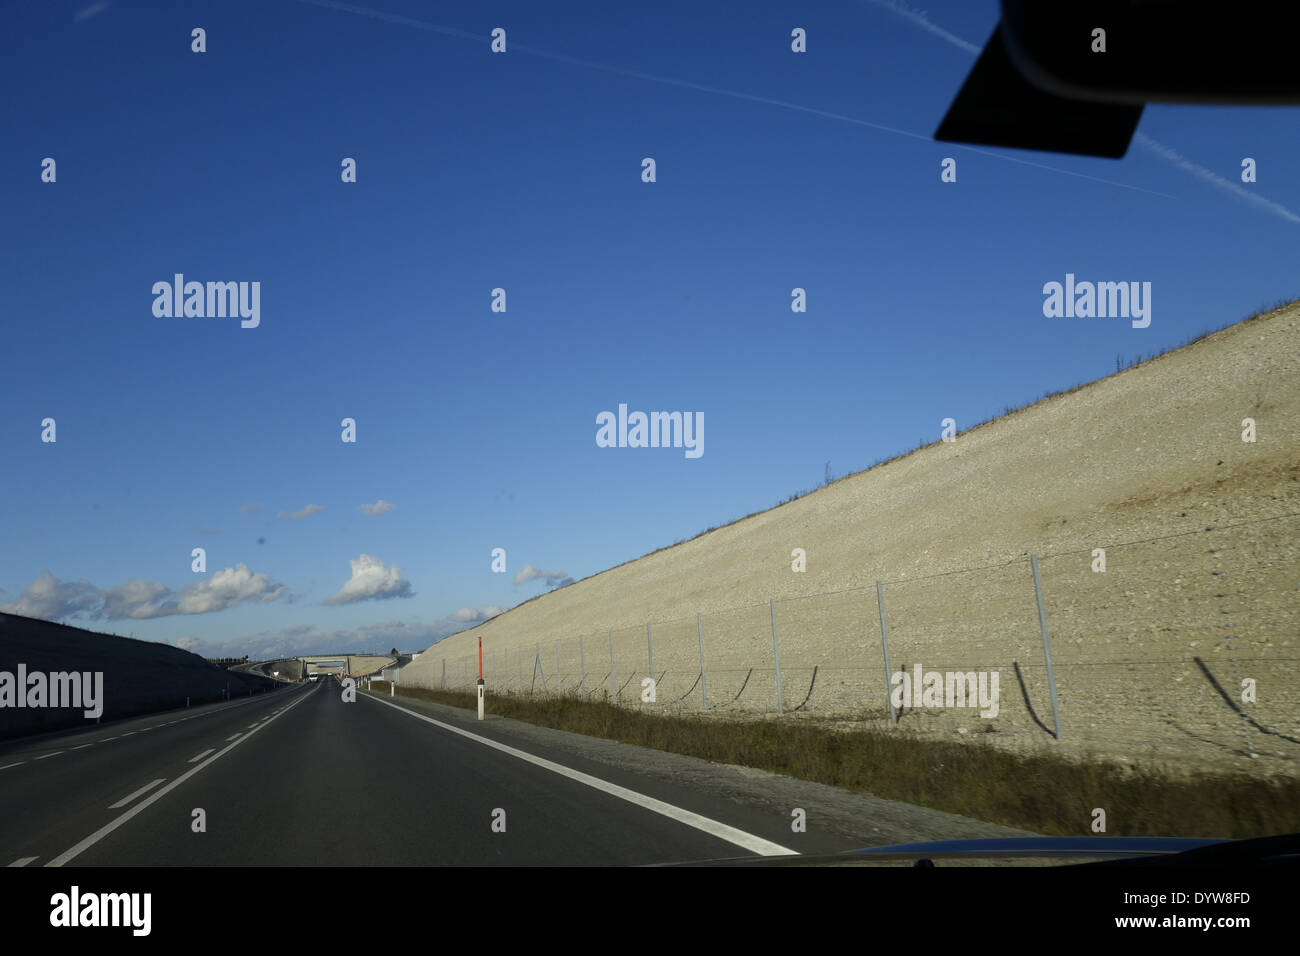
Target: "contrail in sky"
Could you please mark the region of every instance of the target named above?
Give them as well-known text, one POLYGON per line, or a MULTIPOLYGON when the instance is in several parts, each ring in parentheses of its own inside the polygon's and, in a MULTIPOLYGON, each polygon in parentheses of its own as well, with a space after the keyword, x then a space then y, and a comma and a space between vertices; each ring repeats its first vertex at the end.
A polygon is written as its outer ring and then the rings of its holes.
MULTIPOLYGON (((608 73, 772 106, 873 129, 934 144, 932 136, 875 123, 858 118, 775 99, 567 56, 512 42, 509 50, 608 73)), ((484 35, 425 22, 408 17, 332 0, 295 0, 298 2, 341 11, 482 43, 488 40, 484 35)), ((1176 197, 1158 191, 988 151, 960 144, 948 143, 947 147, 1060 174, 1172 199, 1176 197)), ((963 43, 959 39, 940 31, 950 42, 963 43)))
POLYGON ((1228 193, 1295 223, 1300 223, 1300 216, 1280 203, 1266 198, 1183 157, 1175 151, 1138 132, 1134 138, 1138 144, 1167 160, 1196 177, 1215 186, 1228 193))
MULTIPOLYGON (((1205 182, 1209 183, 1234 196, 1292 222, 1300 223, 1300 216, 1280 203, 1270 200, 1183 157, 1174 150, 1159 143, 1150 137, 1137 131, 1133 140, 1146 149, 1205 182)), ((977 55, 981 52, 980 48, 946 31, 929 21, 925 12, 912 8, 903 0, 866 0, 874 5, 888 10, 908 20, 965 52, 977 55)))
POLYGON ((887 9, 910 21, 958 48, 975 56, 980 54, 982 48, 943 29, 930 21, 926 11, 916 10, 901 0, 868 0, 878 6, 887 9))

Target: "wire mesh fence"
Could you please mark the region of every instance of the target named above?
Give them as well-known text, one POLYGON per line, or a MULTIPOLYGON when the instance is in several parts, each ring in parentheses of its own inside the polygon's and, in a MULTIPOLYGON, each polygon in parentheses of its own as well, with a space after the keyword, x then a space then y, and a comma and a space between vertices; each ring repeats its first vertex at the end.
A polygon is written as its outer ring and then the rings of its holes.
MULTIPOLYGON (((1135 729, 1251 752, 1262 743, 1300 746, 1300 687, 1296 641, 1300 619, 1300 571, 1294 559, 1263 559, 1282 521, 1294 541, 1298 514, 1041 556, 1037 589, 1030 555, 1002 564, 905 579, 577 635, 545 643, 521 641, 483 649, 488 694, 572 695, 670 713, 821 715, 972 732, 1016 731, 1064 737, 1076 732, 1121 741, 1135 729)), ((478 675, 476 656, 445 659, 443 688, 471 690, 478 675)))

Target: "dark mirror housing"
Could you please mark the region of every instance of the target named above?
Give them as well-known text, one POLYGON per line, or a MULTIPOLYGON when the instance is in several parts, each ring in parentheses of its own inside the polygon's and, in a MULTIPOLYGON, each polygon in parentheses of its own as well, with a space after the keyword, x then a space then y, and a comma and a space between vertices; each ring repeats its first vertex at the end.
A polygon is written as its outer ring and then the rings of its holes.
POLYGON ((1001 0, 1002 18, 935 134, 936 140, 1117 158, 1124 157, 1146 102, 1276 105, 1300 104, 1300 68, 1295 67, 1300 0, 1268 0, 1247 6, 1208 0, 1001 0))
POLYGON ((1213 0, 1001 0, 1003 42, 1016 67, 1034 85, 1062 97, 1139 105, 1150 102, 1276 105, 1300 103, 1300 72, 1297 68, 1297 28, 1300 24, 1300 5, 1292 0, 1267 0, 1246 4, 1213 0))

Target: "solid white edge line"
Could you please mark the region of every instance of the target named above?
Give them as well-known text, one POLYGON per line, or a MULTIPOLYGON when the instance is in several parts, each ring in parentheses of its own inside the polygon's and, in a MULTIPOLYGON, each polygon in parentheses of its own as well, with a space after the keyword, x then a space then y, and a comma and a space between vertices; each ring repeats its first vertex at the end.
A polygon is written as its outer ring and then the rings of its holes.
MULTIPOLYGON (((170 783, 149 796, 45 865, 47 867, 60 867, 108 835, 194 775, 252 737, 258 731, 253 731, 223 749, 204 762, 197 765, 170 783)), ((308 697, 303 696, 286 707, 286 712, 308 697)))
POLYGON ((109 805, 109 809, 118 809, 132 802, 152 788, 164 783, 166 778, 159 778, 144 786, 113 804, 109 805))
POLYGON ((798 852, 726 824, 537 756, 407 709, 371 694, 363 696, 446 730, 556 773, 701 831, 761 856, 799 856, 798 852))

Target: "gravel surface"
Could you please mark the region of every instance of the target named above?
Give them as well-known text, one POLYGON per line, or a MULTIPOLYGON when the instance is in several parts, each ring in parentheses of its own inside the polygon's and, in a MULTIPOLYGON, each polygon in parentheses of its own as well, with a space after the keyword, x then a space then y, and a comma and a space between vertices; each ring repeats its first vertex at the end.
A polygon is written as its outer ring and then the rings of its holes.
POLYGON ((783 709, 791 720, 814 719, 846 726, 889 726, 875 581, 882 580, 892 670, 998 673, 998 716, 982 717, 976 708, 907 707, 895 732, 937 739, 980 738, 1011 749, 1194 773, 1210 769, 1294 775, 1300 767, 1300 653, 1300 303, 1294 303, 1150 361, 836 482, 810 495, 561 588, 436 644, 403 671, 402 683, 430 687, 471 681, 476 637, 482 635, 490 691, 577 689, 592 695, 609 690, 609 630, 614 632, 616 689, 622 701, 636 701, 649 667, 646 626, 650 621, 657 708, 698 711, 703 706, 696 614, 702 615, 709 712, 730 715, 775 713, 777 698, 769 599, 775 598, 783 709), (1029 555, 1038 555, 1063 736, 1057 740, 1029 555), (807 571, 791 571, 794 548, 806 549, 807 571), (1255 420, 1257 441, 1242 441, 1244 418, 1255 420), (1105 549, 1105 571, 1093 570, 1097 548, 1105 549), (1253 680, 1255 700, 1241 699, 1253 680))

